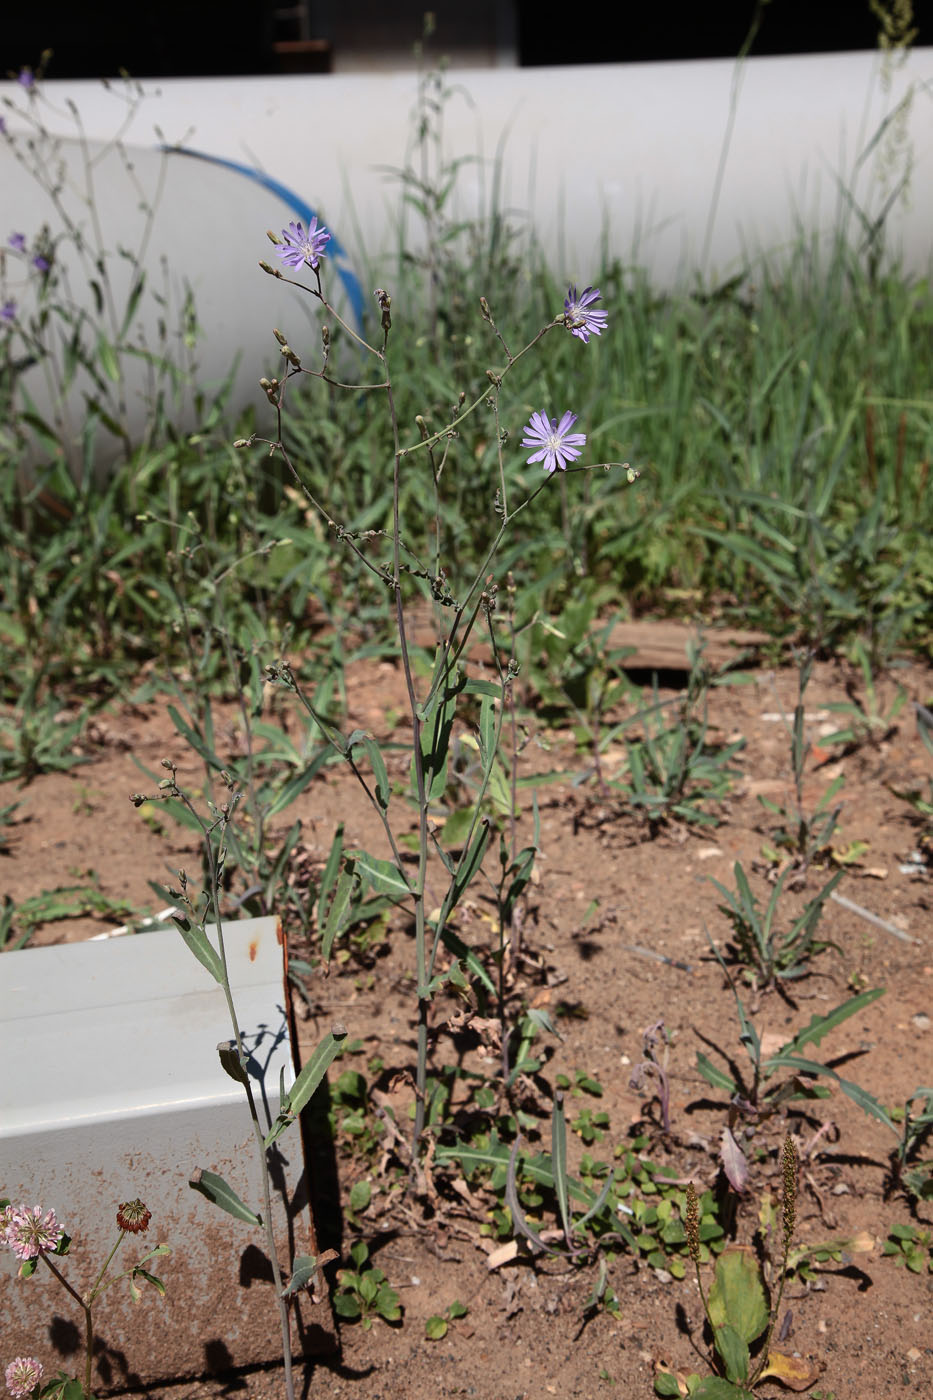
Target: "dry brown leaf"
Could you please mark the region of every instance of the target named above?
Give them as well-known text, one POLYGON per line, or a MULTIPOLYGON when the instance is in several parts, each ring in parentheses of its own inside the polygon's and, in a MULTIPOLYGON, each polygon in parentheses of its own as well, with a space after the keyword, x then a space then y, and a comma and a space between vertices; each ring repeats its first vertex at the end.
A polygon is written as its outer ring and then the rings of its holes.
POLYGON ((519 1247, 517 1240, 514 1239, 494 1250, 487 1257, 487 1268, 491 1271, 512 1260, 517 1256, 519 1247))
POLYGON ((791 1390, 804 1391, 814 1384, 821 1374, 824 1365, 818 1361, 810 1361, 802 1357, 791 1356, 773 1351, 768 1354, 768 1363, 758 1379, 772 1377, 791 1390))

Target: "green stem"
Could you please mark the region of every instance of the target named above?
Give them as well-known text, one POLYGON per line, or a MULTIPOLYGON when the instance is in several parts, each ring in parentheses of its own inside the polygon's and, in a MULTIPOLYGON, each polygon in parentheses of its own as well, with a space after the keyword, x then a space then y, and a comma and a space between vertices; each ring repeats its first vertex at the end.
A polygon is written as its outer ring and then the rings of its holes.
MULTIPOLYGON (((93 1348, 93 1338, 92 1307, 94 1292, 87 1301, 78 1293, 61 1272, 51 1261, 45 1252, 40 1252, 40 1256, 54 1275, 73 1299, 77 1302, 83 1311, 85 1324, 85 1375, 84 1390, 87 1400, 93 1400, 93 1393, 91 1389, 91 1383, 93 1348)), ((120 1242, 119 1238, 98 1279, 98 1284, 120 1242)))
MULTIPOLYGON (((282 1340, 285 1388, 287 1400, 295 1400, 291 1350, 290 1321, 288 1304, 283 1295, 284 1285, 278 1258, 272 1215, 269 1169, 263 1131, 247 1068, 248 1058, 244 1046, 230 984, 220 903, 220 861, 211 838, 211 828, 207 827, 186 795, 176 788, 177 794, 196 818, 202 830, 210 887, 210 903, 213 908, 222 972, 222 985, 232 1027, 256 1144, 261 1176, 263 1201, 263 1226, 273 1279, 282 1340)), ((222 832, 218 852, 223 855, 226 828, 236 802, 236 797, 222 815, 222 832)))

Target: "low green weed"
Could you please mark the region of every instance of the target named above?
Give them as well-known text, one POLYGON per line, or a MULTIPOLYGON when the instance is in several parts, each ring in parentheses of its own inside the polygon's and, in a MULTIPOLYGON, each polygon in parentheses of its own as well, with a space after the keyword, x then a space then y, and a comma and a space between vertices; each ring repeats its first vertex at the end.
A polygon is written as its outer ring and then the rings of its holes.
POLYGON ((6 830, 15 824, 14 815, 21 805, 20 803, 13 803, 0 808, 0 855, 9 854, 10 840, 6 830))
POLYGON ((778 904, 791 871, 789 867, 782 872, 772 889, 767 905, 763 910, 753 893, 741 863, 737 861, 733 869, 737 890, 731 891, 717 880, 711 880, 727 902, 719 908, 732 924, 733 939, 728 952, 741 967, 743 977, 756 987, 774 987, 809 975, 813 959, 820 953, 836 945, 829 940, 817 937, 817 929, 827 900, 843 876, 843 871, 837 871, 792 923, 781 933, 777 925, 778 904))
POLYGON ((347 1321, 360 1321, 368 1331, 378 1317, 390 1324, 401 1322, 402 1312, 397 1291, 390 1286, 383 1271, 369 1262, 369 1248, 363 1240, 357 1240, 350 1246, 350 1256, 354 1267, 337 1271, 338 1289, 333 1295, 333 1306, 337 1316, 347 1321))
POLYGON ((918 1274, 928 1272, 933 1274, 933 1231, 909 1223, 892 1225, 882 1245, 882 1254, 886 1257, 892 1258, 895 1264, 918 1274))
POLYGON ((708 731, 707 723, 682 721, 668 726, 649 720, 647 736, 637 741, 626 741, 628 772, 617 784, 625 793, 628 802, 643 816, 652 834, 671 819, 701 826, 718 826, 720 817, 710 804, 720 804, 730 791, 735 773, 728 762, 744 745, 744 739, 723 747, 711 746, 706 743, 708 731))
POLYGON ((771 1116, 783 1103, 799 1098, 826 1098, 830 1089, 813 1081, 825 1076, 835 1083, 864 1111, 884 1123, 887 1115, 876 1099, 860 1086, 842 1078, 829 1066, 804 1056, 800 1053, 809 1045, 817 1046, 831 1031, 883 995, 884 988, 869 989, 850 998, 825 1015, 814 1015, 808 1025, 791 1037, 773 1054, 765 1056, 762 1051, 761 1037, 746 1013, 745 1007, 723 963, 723 968, 735 998, 739 1024, 739 1040, 749 1060, 750 1077, 743 1076, 737 1064, 724 1052, 730 1072, 720 1069, 702 1051, 697 1054, 697 1069, 708 1084, 729 1094, 733 1103, 742 1105, 741 1111, 757 1118, 771 1116), (789 1077, 771 1083, 780 1070, 790 1071, 789 1077))
POLYGON ((87 714, 84 709, 76 716, 63 713, 59 696, 43 690, 39 678, 33 677, 26 685, 13 710, 0 716, 0 782, 17 780, 24 786, 42 772, 67 771, 90 761, 90 757, 76 748, 86 723, 87 714))
MULTIPOLYGON (((683 1378, 687 1394, 695 1400, 753 1400, 755 1385, 770 1378, 799 1390, 807 1388, 819 1376, 819 1370, 797 1356, 786 1355, 771 1346, 789 1271, 788 1260, 796 1222, 797 1173, 798 1161, 792 1138, 786 1137, 782 1154, 782 1213, 773 1268, 778 1284, 772 1296, 760 1262, 750 1248, 731 1244, 716 1258, 710 1290, 705 1291, 701 1272, 700 1229, 700 1205, 695 1188, 688 1184, 685 1229, 689 1256, 693 1263, 700 1295, 713 1343, 710 1359, 715 1374, 703 1377, 695 1373, 683 1378)), ((662 1396, 681 1396, 679 1377, 664 1366, 655 1376, 655 1392, 662 1396)))
MULTIPOLYGON (((921 859, 925 860, 928 866, 933 865, 933 778, 929 778, 926 795, 920 788, 899 790, 892 788, 893 794, 910 805, 920 829, 918 845, 921 859)), ((929 754, 933 757, 933 712, 926 706, 915 703, 917 730, 923 744, 929 754)))
POLYGON ((854 683, 850 678, 846 682, 847 701, 828 703, 825 708, 845 722, 843 727, 822 738, 822 745, 839 744, 852 751, 866 744, 876 746, 892 736, 896 728, 896 720, 907 699, 906 691, 899 686, 888 708, 883 707, 867 647, 862 639, 856 638, 852 646, 852 654, 862 674, 862 685, 864 698, 860 698, 854 683))
POLYGON ((434 1341, 443 1339, 447 1334, 450 1323, 468 1315, 469 1310, 467 1306, 456 1300, 445 1309, 444 1315, 435 1314, 427 1319, 425 1330, 426 1339, 434 1341))
POLYGON ((779 822, 769 830, 778 851, 765 849, 765 855, 779 863, 783 855, 790 855, 795 864, 805 870, 829 848, 838 822, 841 805, 831 806, 844 781, 844 775, 840 773, 827 787, 812 810, 807 810, 804 799, 804 782, 806 763, 812 747, 805 730, 805 694, 811 677, 815 654, 811 652, 798 656, 798 692, 792 722, 786 725, 790 739, 790 762, 794 791, 794 804, 777 804, 762 796, 758 800, 779 822))
POLYGON ((147 917, 148 910, 136 910, 125 902, 108 895, 100 889, 98 880, 94 872, 86 872, 93 876, 92 883, 57 886, 16 903, 5 895, 0 918, 0 948, 9 951, 26 946, 36 929, 50 923, 89 917, 111 921, 118 924, 147 917))
POLYGON ((899 1189, 916 1200, 933 1200, 933 1160, 921 1160, 921 1154, 933 1134, 933 1087, 916 1087, 902 1105, 882 1111, 881 1119, 899 1140, 891 1155, 891 1171, 888 1195, 899 1189))

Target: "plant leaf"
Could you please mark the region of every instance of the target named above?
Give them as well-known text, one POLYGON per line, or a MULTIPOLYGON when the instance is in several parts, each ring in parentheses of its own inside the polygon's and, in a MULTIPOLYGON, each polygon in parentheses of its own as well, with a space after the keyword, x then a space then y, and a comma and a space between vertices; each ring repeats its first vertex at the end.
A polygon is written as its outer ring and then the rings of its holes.
POLYGON ((716 1260, 714 1281, 710 1289, 708 1301, 710 1321, 716 1330, 729 1324, 747 1344, 764 1332, 768 1322, 769 1315, 767 1298, 759 1264, 749 1246, 730 1245, 716 1260))
POLYGON ((741 1386, 719 1377, 710 1376, 703 1379, 691 1394, 691 1400, 755 1400, 754 1394, 741 1386))
POLYGON ((286 1098, 283 1109, 264 1141, 264 1147, 268 1148, 281 1134, 289 1124, 301 1111, 317 1089, 330 1065, 340 1052, 348 1032, 342 1025, 336 1025, 318 1045, 299 1073, 286 1098))
POLYGON ((712 1087, 724 1090, 731 1095, 737 1092, 738 1086, 733 1078, 717 1066, 702 1052, 697 1052, 697 1068, 703 1077, 712 1087))
POLYGON ((781 1052, 799 1053, 808 1044, 818 1045, 827 1033, 847 1019, 869 1005, 884 994, 885 988, 874 988, 861 993, 849 999, 824 1016, 813 1015, 810 1024, 791 1040, 781 1047, 781 1052))
POLYGON ((722 1129, 720 1156, 724 1172, 732 1188, 740 1193, 744 1192, 749 1178, 749 1166, 746 1158, 728 1125, 722 1129))
POLYGON ((211 1172, 198 1168, 189 1180, 189 1186, 203 1195, 210 1201, 232 1216, 252 1225, 262 1225, 261 1217, 252 1211, 222 1177, 211 1172))
POLYGON ((395 864, 391 861, 374 857, 363 851, 355 851, 348 854, 355 861, 358 872, 375 892, 387 895, 396 900, 406 899, 412 892, 406 880, 395 864))
POLYGON ((749 1365, 749 1355, 748 1344, 735 1328, 728 1323, 715 1329, 715 1345, 726 1371, 727 1379, 733 1382, 743 1382, 748 1379, 749 1365))
POLYGON ((768 1354, 767 1364, 759 1376, 759 1381, 771 1376, 791 1390, 802 1391, 809 1389, 818 1379, 823 1369, 821 1362, 811 1362, 802 1357, 795 1357, 773 1351, 768 1354))
POLYGON ((173 915, 173 921, 178 929, 184 942, 195 957, 210 974, 218 984, 223 985, 224 978, 222 961, 219 954, 210 942, 202 926, 195 926, 183 915, 173 915))

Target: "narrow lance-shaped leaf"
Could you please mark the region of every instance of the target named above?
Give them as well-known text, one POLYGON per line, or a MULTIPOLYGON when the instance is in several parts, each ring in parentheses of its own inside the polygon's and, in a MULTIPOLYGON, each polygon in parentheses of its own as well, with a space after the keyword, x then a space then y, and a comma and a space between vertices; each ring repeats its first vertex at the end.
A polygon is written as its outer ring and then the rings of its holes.
POLYGON ((344 823, 339 823, 336 829, 326 864, 319 883, 317 910, 317 917, 318 925, 322 926, 326 919, 325 913, 332 890, 338 877, 343 849, 343 843, 344 823))
POLYGON ((412 892, 407 880, 393 862, 373 856, 363 851, 355 851, 351 853, 359 874, 370 887, 378 893, 385 894, 397 900, 406 899, 412 892))
POLYGON ((223 965, 219 954, 210 942, 202 926, 192 925, 189 919, 182 915, 175 915, 173 919, 186 945, 195 957, 217 982, 222 985, 224 980, 223 965))
POLYGON ((705 1080, 715 1088, 720 1089, 730 1094, 737 1092, 738 1086, 733 1078, 717 1066, 702 1052, 697 1052, 697 1068, 705 1080))
POLYGON ((799 1052, 808 1044, 818 1045, 828 1032, 873 1002, 884 994, 884 988, 875 988, 860 993, 841 1004, 825 1016, 814 1015, 809 1025, 781 1048, 781 1054, 799 1052))
POLYGON ((480 822, 471 846, 460 863, 452 883, 452 896, 449 908, 454 908, 467 888, 482 863, 490 835, 490 822, 484 817, 480 822))
POLYGON ((339 878, 336 891, 328 913, 327 920, 322 935, 322 956, 325 962, 329 962, 332 947, 348 905, 355 877, 355 864, 353 860, 348 860, 345 868, 339 878))
POLYGON ((481 703, 479 726, 479 736, 481 759, 484 770, 488 769, 495 755, 496 749, 496 717, 494 703, 490 697, 484 697, 481 703))
POLYGON ((379 748, 374 739, 367 735, 360 742, 368 757, 373 770, 375 785, 376 798, 381 808, 385 811, 389 805, 390 793, 390 786, 386 766, 379 748))
POLYGON ((284 1108, 264 1140, 264 1145, 267 1149, 281 1134, 306 1105, 322 1081, 331 1063, 341 1051, 348 1032, 345 1026, 337 1024, 319 1044, 300 1072, 286 1098, 284 1108))
POLYGON ((875 1118, 889 1128, 899 1137, 900 1129, 875 1097, 859 1085, 840 1076, 830 1067, 803 1057, 780 1053, 767 1062, 769 1067, 787 1068, 811 1075, 826 1075, 833 1079, 847 1096, 868 1115, 875 1118))
POLYGON ((518 1197, 517 1184, 517 1162, 521 1140, 518 1136, 512 1146, 509 1156, 505 1190, 505 1200, 511 1214, 513 1231, 525 1237, 531 1244, 534 1250, 550 1254, 559 1252, 542 1240, 527 1222, 518 1197))
POLYGON ((262 1218, 249 1208, 223 1178, 214 1173, 198 1168, 189 1180, 189 1186, 230 1215, 252 1225, 262 1225, 262 1218))
POLYGON ((566 1140, 566 1123, 563 1105, 563 1093, 559 1091, 555 1095, 552 1119, 552 1164, 555 1188, 561 1219, 568 1245, 572 1244, 571 1235, 568 1190, 566 1140))

